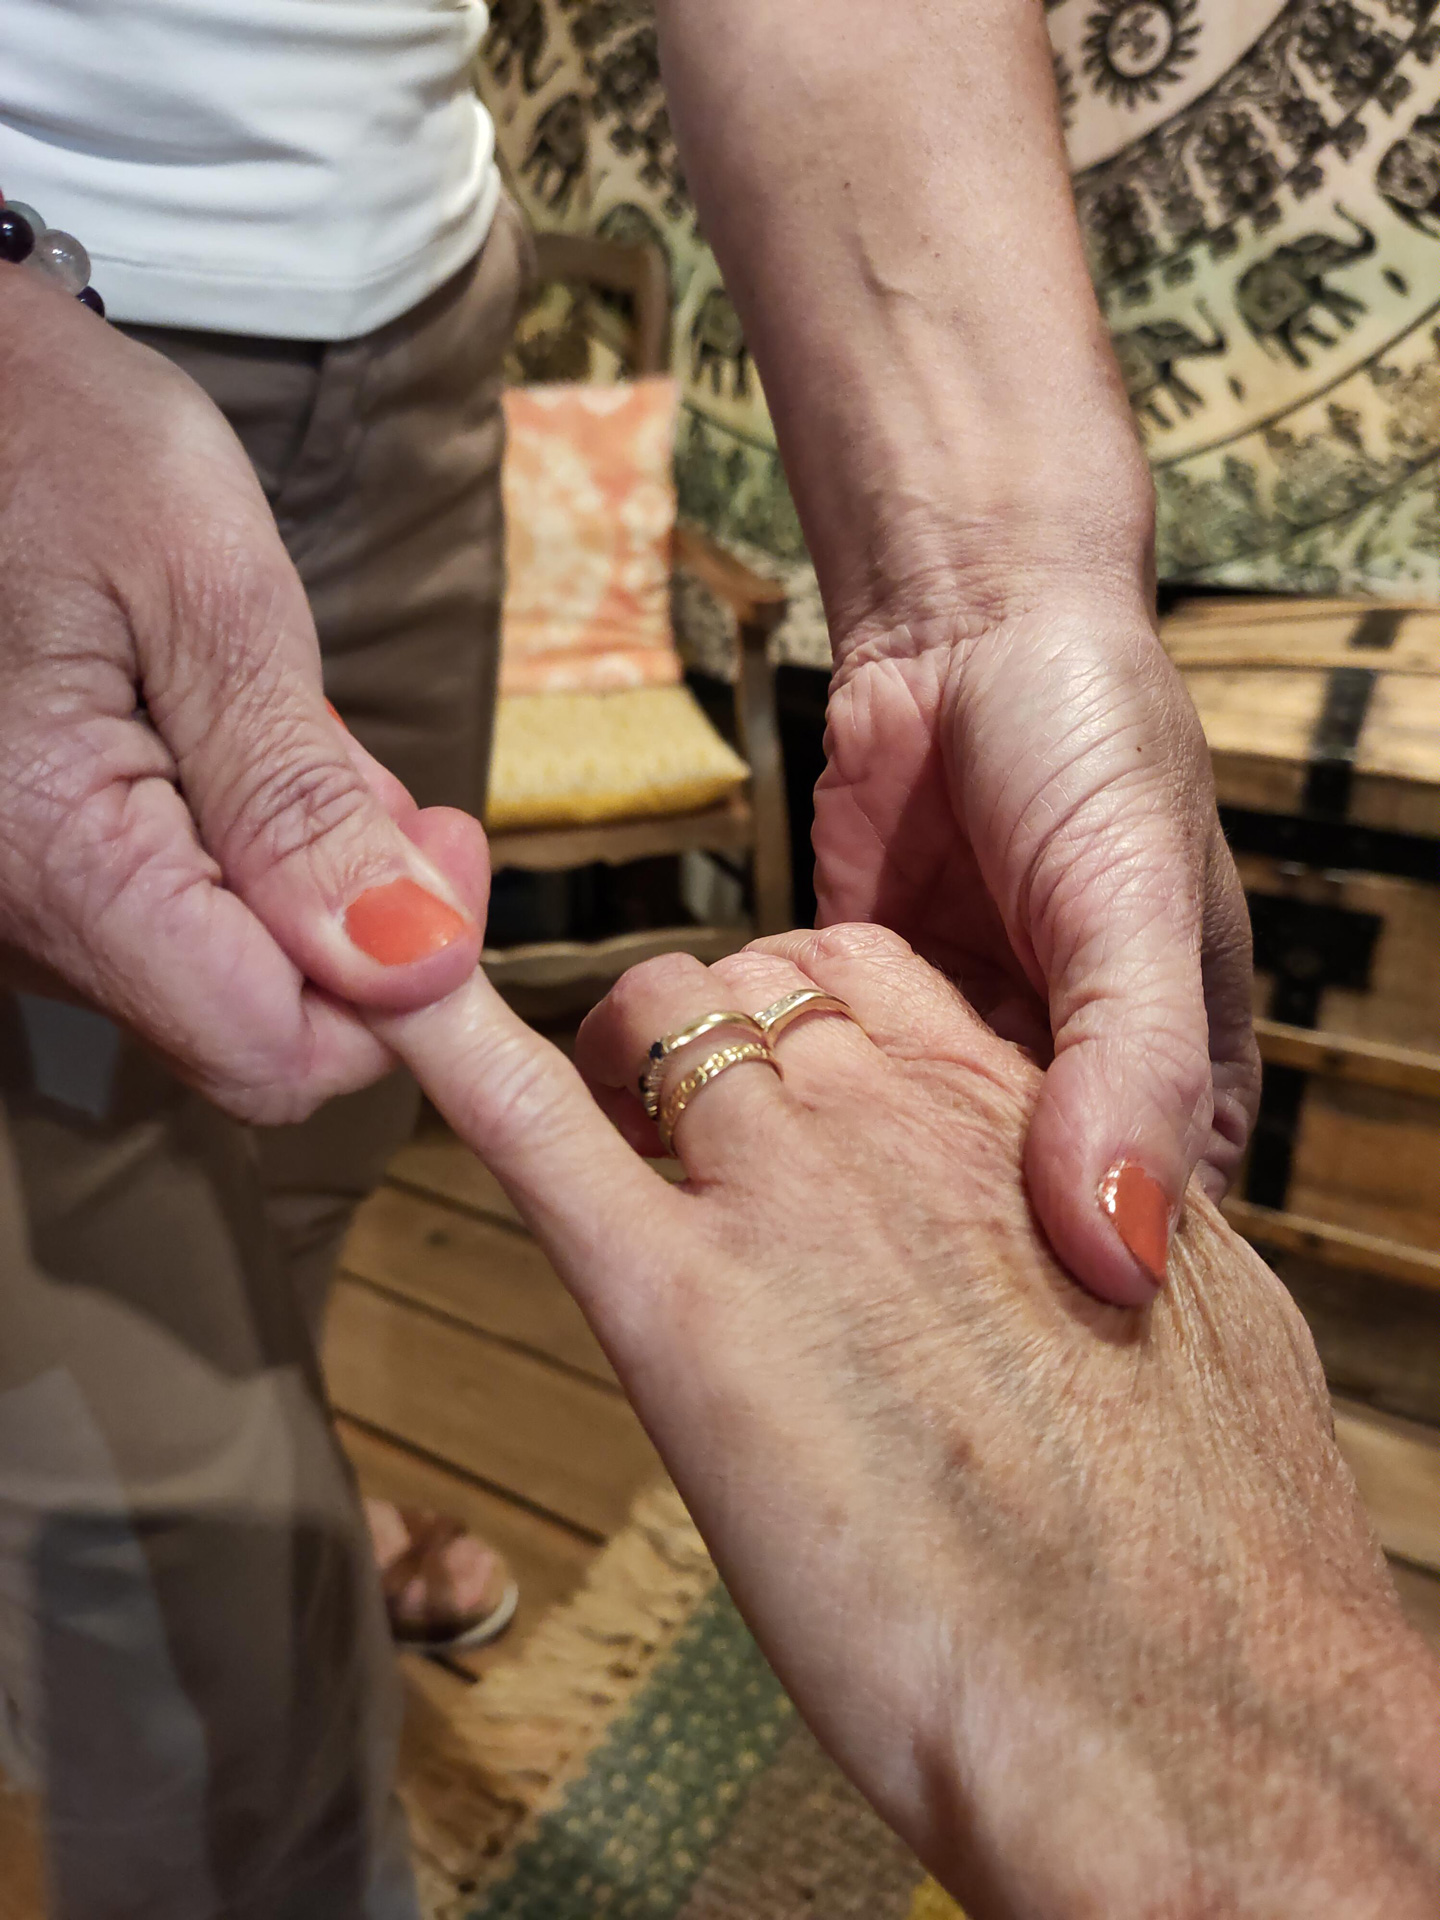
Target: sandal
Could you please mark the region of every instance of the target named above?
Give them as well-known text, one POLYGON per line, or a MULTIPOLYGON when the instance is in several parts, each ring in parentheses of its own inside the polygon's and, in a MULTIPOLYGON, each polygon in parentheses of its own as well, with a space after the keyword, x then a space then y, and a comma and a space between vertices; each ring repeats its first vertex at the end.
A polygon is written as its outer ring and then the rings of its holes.
POLYGON ((364 1501, 393 1637, 399 1645, 427 1652, 451 1652, 476 1648, 496 1638, 512 1621, 518 1601, 518 1588, 505 1558, 452 1517, 372 1499, 364 1501))

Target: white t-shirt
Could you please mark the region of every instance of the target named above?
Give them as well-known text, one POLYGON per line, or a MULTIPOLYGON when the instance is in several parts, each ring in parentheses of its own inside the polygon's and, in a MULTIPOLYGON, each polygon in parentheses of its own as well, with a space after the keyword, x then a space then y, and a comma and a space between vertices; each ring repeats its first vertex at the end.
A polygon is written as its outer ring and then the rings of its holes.
POLYGON ((474 93, 470 68, 488 23, 481 0, 65 0, 0 0, 0 191, 78 237, 92 257, 94 282, 115 319, 272 337, 329 340, 353 338, 399 316, 463 266, 483 242, 500 193, 491 125, 474 93))

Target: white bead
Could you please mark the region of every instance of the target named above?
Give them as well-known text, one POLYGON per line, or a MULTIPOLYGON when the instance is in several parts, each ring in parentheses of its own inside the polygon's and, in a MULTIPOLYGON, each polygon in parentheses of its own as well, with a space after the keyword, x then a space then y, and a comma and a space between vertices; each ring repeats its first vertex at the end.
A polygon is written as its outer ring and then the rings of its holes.
POLYGON ((35 249, 27 263, 54 280, 68 292, 78 294, 89 282, 91 265, 88 253, 78 240, 61 230, 47 229, 37 237, 35 249))

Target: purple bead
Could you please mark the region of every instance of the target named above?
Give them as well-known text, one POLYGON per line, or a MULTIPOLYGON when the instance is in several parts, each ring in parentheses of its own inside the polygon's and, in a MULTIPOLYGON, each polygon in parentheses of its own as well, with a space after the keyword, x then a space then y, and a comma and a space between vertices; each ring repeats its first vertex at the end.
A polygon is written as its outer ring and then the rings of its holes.
POLYGON ((34 232, 25 218, 8 207, 0 210, 0 261, 15 264, 25 261, 33 252, 35 241, 34 232))
POLYGON ((76 296, 80 303, 101 318, 105 317, 106 309, 103 299, 93 286, 87 286, 76 296))
POLYGON ((89 282, 91 265, 87 252, 77 239, 61 230, 47 229, 36 237, 35 250, 29 261, 30 266, 52 279, 67 292, 78 294, 89 282))

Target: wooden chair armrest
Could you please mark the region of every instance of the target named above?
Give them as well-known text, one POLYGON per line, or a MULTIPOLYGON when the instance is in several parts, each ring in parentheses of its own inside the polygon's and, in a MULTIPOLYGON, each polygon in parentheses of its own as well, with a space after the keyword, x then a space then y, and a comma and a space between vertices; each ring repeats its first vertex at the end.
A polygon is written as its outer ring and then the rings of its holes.
POLYGON ((701 582, 734 616, 746 641, 768 636, 780 623, 788 609, 788 593, 782 584, 760 575, 697 528, 678 523, 674 531, 674 562, 701 582))
POLYGON ((642 376, 666 373, 669 362, 670 300, 669 274, 665 256, 657 246, 629 244, 592 237, 544 232, 534 235, 539 284, 555 282, 627 293, 634 301, 635 325, 627 361, 631 373, 642 376))
POLYGON ((700 581, 736 618, 741 643, 734 692, 740 747, 749 765, 754 834, 752 856, 756 930, 763 935, 788 930, 793 920, 793 894, 785 781, 776 707, 774 671, 766 642, 787 613, 788 595, 783 585, 760 575, 693 526, 676 525, 673 551, 674 563, 700 581))

